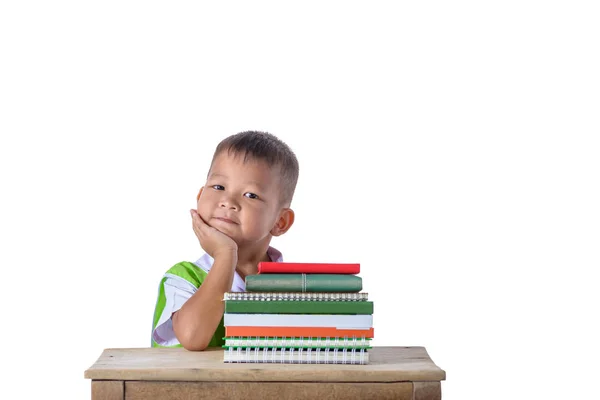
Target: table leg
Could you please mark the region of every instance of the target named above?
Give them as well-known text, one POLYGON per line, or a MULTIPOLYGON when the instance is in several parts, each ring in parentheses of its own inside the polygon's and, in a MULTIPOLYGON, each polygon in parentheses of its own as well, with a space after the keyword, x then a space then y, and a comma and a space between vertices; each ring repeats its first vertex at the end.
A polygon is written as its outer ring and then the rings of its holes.
POLYGON ((441 382, 413 382, 413 400, 441 400, 441 382))
POLYGON ((92 396, 91 397, 92 400, 124 400, 124 381, 96 380, 92 380, 91 385, 92 396))

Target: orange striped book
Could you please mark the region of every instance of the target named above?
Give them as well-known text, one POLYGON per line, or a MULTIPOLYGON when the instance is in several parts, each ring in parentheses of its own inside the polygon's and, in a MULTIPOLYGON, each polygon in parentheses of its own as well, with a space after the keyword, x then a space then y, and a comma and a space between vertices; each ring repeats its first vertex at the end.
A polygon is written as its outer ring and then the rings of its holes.
POLYGON ((357 337, 374 338, 374 328, 364 329, 340 329, 324 327, 271 327, 249 326, 225 326, 225 337, 232 337, 240 336, 247 337, 332 337, 332 338, 357 337))

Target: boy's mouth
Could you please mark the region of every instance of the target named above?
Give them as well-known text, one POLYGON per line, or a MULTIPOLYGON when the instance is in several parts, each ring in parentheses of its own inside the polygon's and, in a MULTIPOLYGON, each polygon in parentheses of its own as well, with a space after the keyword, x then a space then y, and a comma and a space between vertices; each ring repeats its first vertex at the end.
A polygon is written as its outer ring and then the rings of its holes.
POLYGON ((228 218, 222 217, 214 217, 213 219, 224 222, 230 224, 238 224, 238 223, 228 218))

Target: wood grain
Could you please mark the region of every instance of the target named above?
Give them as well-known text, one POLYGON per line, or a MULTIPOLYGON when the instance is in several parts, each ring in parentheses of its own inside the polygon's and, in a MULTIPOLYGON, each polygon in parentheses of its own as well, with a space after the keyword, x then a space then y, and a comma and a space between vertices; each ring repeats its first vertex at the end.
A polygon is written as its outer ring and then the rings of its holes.
POLYGON ((391 399, 400 400, 413 400, 413 387, 411 382, 381 383, 343 383, 307 382, 303 383, 289 382, 159 382, 127 381, 126 386, 126 400, 199 399, 242 399, 246 400, 295 399, 366 399, 375 398, 379 400, 391 399))
POLYGON ((188 381, 235 382, 402 382, 439 381, 445 379, 445 372, 433 363, 424 347, 373 347, 370 351, 370 361, 368 365, 310 364, 265 364, 259 363, 231 364, 223 362, 223 349, 211 349, 201 352, 193 352, 180 348, 154 348, 106 349, 99 358, 84 374, 85 378, 96 380, 188 381))

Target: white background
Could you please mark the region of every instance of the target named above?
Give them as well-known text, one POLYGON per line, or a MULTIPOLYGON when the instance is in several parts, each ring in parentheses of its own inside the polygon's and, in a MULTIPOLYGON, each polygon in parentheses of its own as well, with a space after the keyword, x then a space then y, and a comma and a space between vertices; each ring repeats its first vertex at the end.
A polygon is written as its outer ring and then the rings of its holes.
POLYGON ((191 229, 190 211, 218 140, 245 129, 267 130, 287 142, 296 152, 302 169, 293 205, 298 221, 286 235, 271 242, 291 261, 360 262, 364 288, 375 303, 375 345, 425 346, 435 363, 448 373, 443 386, 443 399, 570 398, 597 390, 598 340, 598 279, 600 226, 599 151, 600 73, 598 8, 592 1, 502 1, 498 2, 302 2, 293 6, 271 1, 205 6, 197 2, 113 1, 3 2, 0 6, 0 200, 3 375, 0 398, 17 389, 10 398, 89 398, 91 383, 82 376, 106 347, 147 347, 160 275, 178 261, 195 260, 202 252, 191 229))

